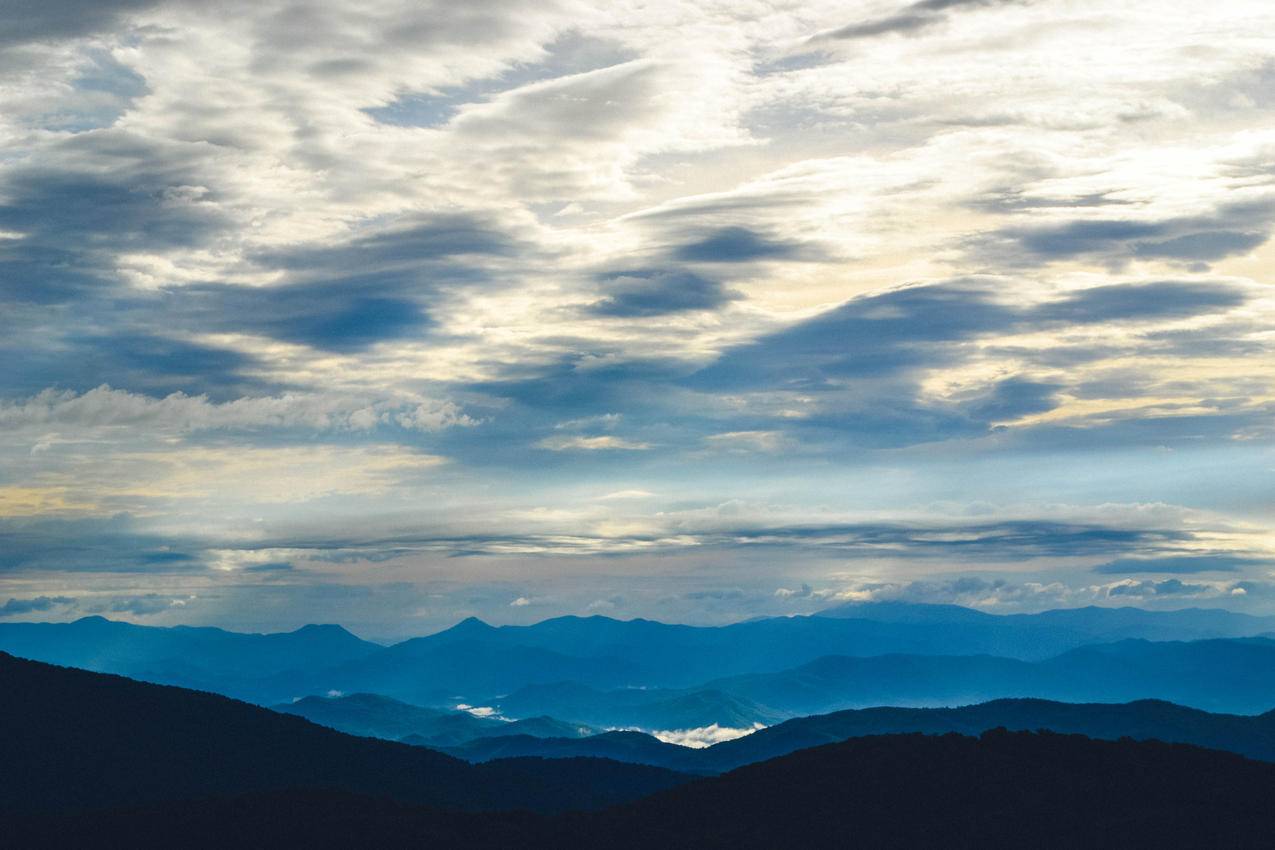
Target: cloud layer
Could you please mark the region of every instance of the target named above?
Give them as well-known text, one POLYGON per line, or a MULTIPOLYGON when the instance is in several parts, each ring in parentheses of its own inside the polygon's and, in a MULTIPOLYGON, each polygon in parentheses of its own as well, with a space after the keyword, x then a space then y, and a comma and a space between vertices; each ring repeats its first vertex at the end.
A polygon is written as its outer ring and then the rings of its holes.
POLYGON ((476 613, 502 620, 581 611, 708 620, 799 610, 842 594, 895 592, 992 607, 1201 599, 1266 611, 1275 547, 1267 482, 1275 457, 1275 254, 1274 13, 1254 0, 1212 3, 1207 40, 1191 3, 1077 0, 930 0, 844 4, 583 3, 237 2, 59 0, 0 11, 0 359, 0 569, 1 616, 34 619, 86 613, 270 627, 326 617, 334 599, 361 599, 368 628, 389 634, 476 613))

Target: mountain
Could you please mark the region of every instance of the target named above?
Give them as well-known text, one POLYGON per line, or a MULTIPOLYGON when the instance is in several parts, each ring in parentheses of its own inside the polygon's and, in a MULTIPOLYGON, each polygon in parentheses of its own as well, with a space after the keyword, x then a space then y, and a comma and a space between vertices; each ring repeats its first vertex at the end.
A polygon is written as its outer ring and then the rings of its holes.
POLYGON ((554 714, 579 718, 593 726, 655 730, 695 728, 714 724, 742 728, 798 717, 873 706, 937 707, 967 705, 1005 698, 1034 698, 1070 702, 1125 702, 1141 699, 1159 699, 1208 711, 1255 714, 1275 706, 1275 641, 1263 637, 1183 642, 1154 642, 1135 640, 1083 647, 1037 663, 991 656, 889 655, 862 657, 830 656, 787 670, 714 679, 689 689, 632 688, 600 690, 574 683, 559 683, 523 688, 495 702, 507 716, 554 714))
MULTIPOLYGON (((783 672, 831 656, 988 656, 1037 663, 1086 646, 1129 639, 1167 641, 1237 638, 1275 631, 1275 618, 1260 618, 1219 610, 1150 611, 1133 608, 1080 608, 1025 615, 994 615, 956 606, 879 602, 846 604, 811 616, 765 618, 718 627, 701 627, 599 617, 560 617, 525 626, 492 626, 471 617, 442 632, 384 647, 367 643, 334 626, 314 626, 279 635, 244 635, 212 629, 146 627, 91 618, 67 624, 0 624, 0 649, 24 657, 213 691, 266 705, 331 691, 379 694, 416 705, 451 707, 461 702, 480 706, 529 686, 572 682, 600 690, 662 689, 683 693, 719 678, 783 672)), ((556 712, 547 713, 587 723, 601 719, 556 712)), ((1013 694, 977 692, 972 700, 1013 694)), ((827 704, 815 711, 847 706, 827 704)))
POLYGON ((1000 847, 1067 848, 1268 847, 1275 822, 1270 796, 1275 787, 1275 765, 1190 746, 996 730, 978 737, 906 735, 876 736, 813 748, 670 789, 603 811, 545 816, 504 812, 462 813, 408 806, 381 799, 323 791, 259 794, 54 817, 25 816, 6 820, 6 835, 23 846, 74 846, 109 839, 113 845, 137 848, 253 846, 289 847, 416 846, 607 848, 741 848, 810 847, 975 848, 1000 847))
POLYGON ((610 732, 583 738, 567 739, 520 736, 480 739, 444 750, 450 754, 474 762, 513 757, 558 758, 592 756, 663 767, 689 773, 715 774, 815 746, 874 735, 915 733, 976 735, 995 728, 1023 731, 1045 730, 1109 740, 1124 738, 1184 743, 1226 751, 1265 761, 1275 761, 1275 711, 1256 716, 1208 713, 1155 699, 1119 704, 1075 704, 1033 699, 1007 699, 956 708, 911 708, 883 707, 843 711, 794 719, 698 750, 667 743, 640 732, 610 732))
POLYGON ((303 789, 332 789, 459 809, 525 808, 544 811, 595 808, 680 784, 684 777, 666 770, 594 759, 498 761, 476 766, 440 753, 395 742, 354 737, 289 716, 216 695, 28 661, 0 653, 0 766, 0 812, 119 807, 209 796, 303 789))
POLYGON ((661 741, 645 733, 634 731, 610 731, 582 738, 540 738, 524 735, 481 738, 442 750, 446 753, 471 762, 484 762, 498 759, 531 757, 551 759, 588 757, 664 767, 684 773, 717 773, 703 766, 710 762, 700 756, 708 750, 697 750, 661 741))
POLYGON ((604 691, 571 682, 528 686, 495 701, 503 713, 512 716, 528 716, 542 714, 576 717, 594 726, 654 730, 685 730, 715 725, 732 728, 750 728, 758 723, 770 724, 791 716, 765 707, 737 695, 713 688, 683 691, 631 688, 604 691))
POLYGON ((543 737, 578 737, 596 733, 595 729, 542 716, 512 722, 493 717, 480 717, 465 711, 424 708, 374 694, 353 694, 328 697, 311 696, 289 703, 274 706, 273 710, 302 717, 311 721, 349 734, 403 741, 417 745, 436 747, 457 745, 477 738, 506 735, 529 735, 543 737))
POLYGON ((1255 716, 1210 713, 1157 700, 1142 700, 1120 704, 1093 703, 1077 704, 1034 699, 1006 699, 955 708, 909 708, 883 707, 843 711, 789 720, 738 739, 722 742, 692 753, 690 758, 646 759, 643 763, 669 766, 675 763, 692 772, 721 772, 815 746, 874 735, 911 733, 976 735, 995 728, 1023 731, 1044 730, 1110 740, 1125 738, 1182 743, 1229 751, 1259 760, 1275 761, 1275 711, 1255 716))
POLYGON ((646 678, 637 664, 613 657, 572 655, 544 648, 480 640, 470 636, 455 637, 444 632, 446 639, 413 639, 388 647, 373 655, 286 682, 266 683, 277 692, 281 689, 296 693, 324 693, 330 690, 377 693, 419 705, 454 705, 461 702, 482 706, 491 695, 506 693, 529 684, 559 681, 586 681, 602 687, 617 687, 646 678))
POLYGON ((788 671, 733 677, 704 683, 703 689, 719 691, 792 715, 818 714, 840 709, 884 705, 936 706, 968 704, 1008 697, 1033 697, 1070 702, 1121 702, 1152 697, 1213 712, 1258 713, 1275 706, 1275 642, 1262 637, 1184 642, 1154 642, 1135 640, 1083 647, 1037 663, 985 656, 880 656, 865 658, 828 657, 788 671))
POLYGON ((0 623, 0 650, 15 656, 102 672, 111 672, 140 679, 235 694, 253 691, 258 680, 359 661, 381 652, 384 647, 360 639, 337 625, 308 625, 289 633, 245 634, 208 627, 162 627, 142 626, 91 616, 68 623, 0 623))

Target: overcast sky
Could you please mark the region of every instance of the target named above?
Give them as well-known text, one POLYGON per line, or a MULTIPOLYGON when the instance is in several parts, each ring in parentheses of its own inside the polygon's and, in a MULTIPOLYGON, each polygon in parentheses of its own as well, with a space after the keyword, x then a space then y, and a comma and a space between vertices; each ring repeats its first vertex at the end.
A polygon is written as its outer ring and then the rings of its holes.
POLYGON ((594 613, 707 623, 817 609, 843 599, 901 598, 1015 611, 1094 603, 1275 609, 1275 8, 1261 0, 921 0, 917 2, 471 2, 263 0, 21 0, 0 5, 0 577, 0 618, 60 620, 96 613, 139 622, 277 629, 334 620, 375 638, 424 633, 472 613, 497 623, 594 613))

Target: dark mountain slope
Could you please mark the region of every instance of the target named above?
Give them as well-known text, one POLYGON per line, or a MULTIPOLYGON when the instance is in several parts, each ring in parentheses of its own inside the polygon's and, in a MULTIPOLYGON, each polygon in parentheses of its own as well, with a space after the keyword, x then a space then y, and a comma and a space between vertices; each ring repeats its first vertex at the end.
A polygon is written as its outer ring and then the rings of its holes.
POLYGON ((1182 745, 1130 741, 1108 742, 1048 733, 1012 733, 1001 730, 978 737, 916 735, 869 737, 812 749, 688 784, 606 811, 549 816, 498 813, 446 813, 357 796, 326 793, 270 794, 47 819, 11 819, 7 834, 25 846, 74 846, 89 840, 95 846, 144 847, 358 847, 690 848, 1002 848, 1267 848, 1275 825, 1275 810, 1268 803, 1275 786, 1275 765, 1182 745))
POLYGON ((528 808, 543 810, 596 807, 678 784, 683 777, 658 769, 590 759, 547 762, 538 760, 506 761, 475 766, 439 753, 394 742, 353 737, 292 717, 214 695, 0 656, 0 810, 64 809, 119 806, 213 795, 304 788, 329 788, 391 797, 404 801, 467 809, 528 808))
MULTIPOLYGON (((1034 699, 1008 699, 955 708, 905 708, 885 707, 851 710, 794 719, 693 753, 693 758, 681 760, 687 770, 702 772, 721 772, 811 747, 872 735, 913 733, 977 735, 1000 726, 1015 731, 1047 730, 1065 734, 1081 734, 1091 738, 1113 740, 1125 737, 1188 744, 1233 752, 1255 759, 1275 762, 1275 711, 1255 716, 1208 713, 1156 700, 1144 700, 1121 704, 1073 704, 1034 699)), ((674 762, 651 760, 644 763, 669 765, 674 762)))
POLYGON ((538 738, 522 735, 477 739, 455 747, 443 748, 444 752, 474 763, 504 758, 538 757, 551 759, 585 757, 604 758, 628 763, 661 766, 681 772, 700 773, 720 772, 699 766, 710 762, 702 756, 708 752, 663 742, 648 734, 634 731, 611 731, 584 738, 538 738))
POLYGON ((1095 741, 1078 736, 998 731, 978 737, 889 736, 861 738, 807 750, 682 787, 587 819, 592 835, 612 847, 1001 847, 1268 847, 1275 814, 1268 800, 1275 787, 1275 765, 1250 761, 1231 754, 1160 742, 1095 741))

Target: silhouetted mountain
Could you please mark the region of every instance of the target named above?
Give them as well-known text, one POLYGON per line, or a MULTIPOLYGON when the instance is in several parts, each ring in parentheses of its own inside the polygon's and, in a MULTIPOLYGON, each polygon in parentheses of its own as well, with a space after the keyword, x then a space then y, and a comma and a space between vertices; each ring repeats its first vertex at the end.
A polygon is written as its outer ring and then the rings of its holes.
POLYGON ((853 710, 793 719, 742 737, 693 752, 687 757, 645 760, 641 763, 669 766, 676 763, 694 772, 721 772, 811 747, 872 735, 912 733, 976 735, 995 728, 1023 731, 1044 730, 1110 740, 1128 738, 1190 744, 1233 752, 1264 761, 1275 761, 1275 711, 1255 716, 1209 713, 1157 700, 1143 700, 1120 704, 1075 704, 1033 699, 1008 699, 955 708, 909 708, 883 707, 853 710))
POLYGON ((582 738, 540 738, 524 735, 481 738, 457 746, 442 748, 445 753, 473 762, 483 762, 497 759, 534 757, 550 759, 584 757, 604 758, 623 762, 665 767, 683 772, 698 773, 720 772, 700 766, 709 762, 700 755, 708 752, 665 742, 645 733, 634 731, 611 731, 582 738))
POLYGON ((594 734, 597 730, 543 716, 513 722, 491 717, 478 717, 466 711, 445 710, 416 706, 373 694, 353 694, 344 696, 322 697, 313 696, 274 706, 274 710, 303 717, 313 722, 351 734, 405 741, 413 744, 435 747, 452 746, 485 736, 528 735, 547 737, 577 737, 594 734))
POLYGON ((1275 810, 1268 803, 1275 786, 1275 765, 1247 760, 1232 754, 1160 742, 1094 741, 1081 736, 997 731, 980 736, 875 736, 809 749, 713 778, 700 780, 604 811, 553 816, 501 813, 450 813, 325 792, 260 795, 46 819, 9 819, 5 830, 24 846, 71 846, 108 837, 123 847, 267 846, 272 848, 374 846, 691 848, 859 847, 926 848, 1030 847, 1035 848, 1266 848, 1275 829, 1275 810))
POLYGON ((662 770, 595 759, 498 761, 476 766, 433 751, 389 741, 353 737, 303 720, 215 695, 23 660, 0 653, 0 766, 0 811, 66 810, 88 807, 115 807, 206 796, 304 788, 338 789, 462 809, 527 808, 543 810, 590 808, 632 798, 682 782, 682 776, 662 770))

